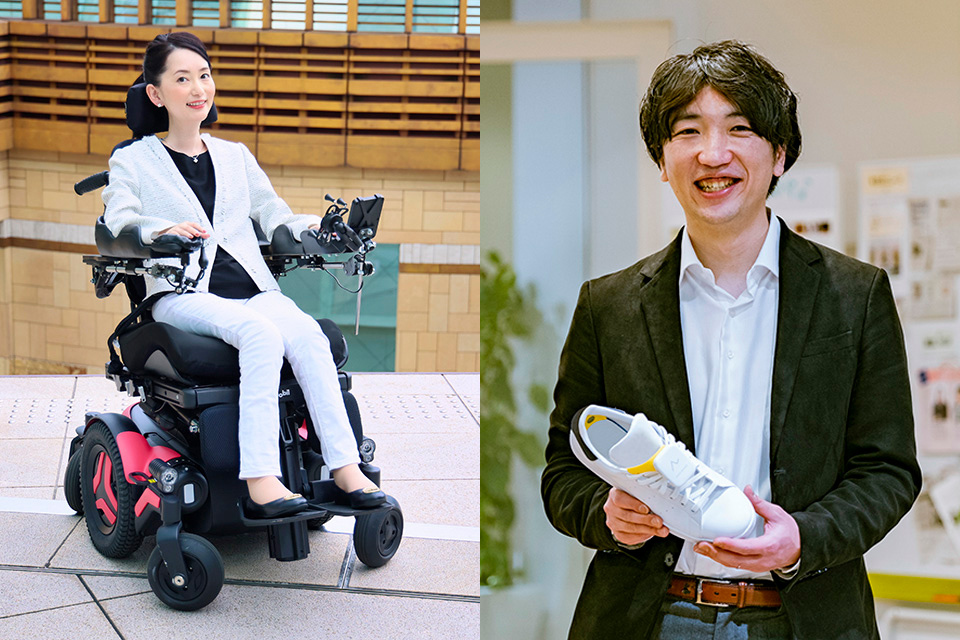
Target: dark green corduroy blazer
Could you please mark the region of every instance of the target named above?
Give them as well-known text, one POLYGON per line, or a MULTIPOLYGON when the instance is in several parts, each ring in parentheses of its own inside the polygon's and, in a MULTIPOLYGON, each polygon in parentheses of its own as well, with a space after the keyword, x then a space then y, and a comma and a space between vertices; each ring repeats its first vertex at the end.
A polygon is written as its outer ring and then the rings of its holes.
MULTIPOLYGON (((920 489, 908 373, 901 329, 887 273, 799 237, 781 222, 779 310, 770 417, 772 500, 796 518, 801 536, 801 567, 793 580, 776 579, 796 638, 877 638, 873 600, 862 556, 886 534, 910 508, 920 489)), ((636 551, 620 548, 605 524, 603 506, 610 487, 580 464, 568 444, 571 417, 591 402, 645 415, 664 426, 695 453, 693 422, 682 343, 678 291, 680 236, 666 248, 623 270, 583 284, 560 361, 541 489, 547 517, 559 531, 598 551, 589 567, 570 631, 570 638, 648 638, 684 541, 674 536, 652 539, 636 551)))

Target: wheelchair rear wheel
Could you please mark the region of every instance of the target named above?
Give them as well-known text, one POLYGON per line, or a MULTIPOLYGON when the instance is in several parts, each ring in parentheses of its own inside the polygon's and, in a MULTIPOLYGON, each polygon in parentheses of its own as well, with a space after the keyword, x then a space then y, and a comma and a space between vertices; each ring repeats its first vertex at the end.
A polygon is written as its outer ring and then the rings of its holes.
POLYGON ((214 545, 202 537, 187 533, 180 533, 179 540, 187 571, 187 581, 178 586, 174 583, 163 560, 159 547, 155 547, 148 560, 148 581, 156 596, 167 605, 174 609, 186 611, 197 610, 206 606, 216 598, 222 588, 224 580, 224 567, 222 558, 214 545))
POLYGON ((369 567, 374 568, 382 566, 388 562, 396 552, 401 541, 403 529, 403 517, 397 501, 388 495, 387 500, 393 508, 377 510, 369 515, 357 516, 353 536, 355 551, 359 560, 369 567))
POLYGON ((81 476, 82 448, 78 448, 69 459, 66 468, 63 485, 65 498, 69 507, 75 511, 78 515, 83 515, 84 511, 81 492, 81 476))
POLYGON ((82 505, 89 534, 94 545, 102 555, 114 558, 124 558, 132 554, 142 544, 142 536, 136 532, 134 507, 140 492, 136 486, 129 484, 126 480, 118 445, 107 425, 100 421, 94 421, 85 432, 80 467, 82 505))

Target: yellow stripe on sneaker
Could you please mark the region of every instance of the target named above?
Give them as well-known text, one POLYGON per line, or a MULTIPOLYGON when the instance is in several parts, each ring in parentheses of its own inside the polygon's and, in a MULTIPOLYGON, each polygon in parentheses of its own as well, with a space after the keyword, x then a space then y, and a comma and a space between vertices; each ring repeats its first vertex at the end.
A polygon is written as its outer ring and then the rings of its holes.
POLYGON ((639 465, 627 469, 628 473, 636 475, 644 473, 657 471, 652 462, 667 445, 663 445, 658 451, 645 462, 639 465))
POLYGON ((594 414, 591 414, 586 417, 584 424, 586 429, 589 429, 592 424, 601 420, 607 420, 606 416, 594 414))

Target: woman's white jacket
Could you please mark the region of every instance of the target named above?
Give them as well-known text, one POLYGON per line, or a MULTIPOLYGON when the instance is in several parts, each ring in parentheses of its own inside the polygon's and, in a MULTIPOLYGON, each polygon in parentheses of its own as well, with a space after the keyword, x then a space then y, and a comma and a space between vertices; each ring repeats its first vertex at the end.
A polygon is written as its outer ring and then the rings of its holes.
MULTIPOLYGON (((206 241, 207 273, 197 286, 198 291, 208 291, 210 274, 219 246, 229 252, 263 291, 280 289, 263 259, 251 220, 257 221, 269 241, 278 225, 288 225, 296 238, 311 225, 321 223, 319 216, 295 214, 276 193, 265 174, 244 144, 217 139, 204 132, 201 136, 206 145, 214 168, 216 193, 212 228, 198 199, 179 171, 160 140, 155 135, 147 136, 115 152, 109 162, 109 182, 102 195, 105 204, 104 221, 114 236, 127 225, 137 225, 144 243, 150 243, 159 232, 182 222, 196 222, 211 234, 206 241)), ((173 286, 164 280, 146 276, 146 295, 173 290, 173 286)), ((187 276, 197 277, 199 252, 195 252, 188 267, 187 276)), ((178 258, 155 261, 179 264, 178 258)))

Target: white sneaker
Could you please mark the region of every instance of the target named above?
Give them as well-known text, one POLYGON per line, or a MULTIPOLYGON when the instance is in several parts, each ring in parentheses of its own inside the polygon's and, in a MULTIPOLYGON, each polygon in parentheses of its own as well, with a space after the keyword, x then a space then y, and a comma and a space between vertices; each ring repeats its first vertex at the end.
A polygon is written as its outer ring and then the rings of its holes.
POLYGON ((590 404, 576 415, 571 426, 570 444, 577 458, 589 469, 605 481, 644 502, 663 522, 672 534, 691 541, 710 541, 718 537, 752 538, 762 534, 764 521, 756 512, 746 495, 734 484, 699 460, 661 426, 649 420, 642 413, 634 416, 610 408, 590 404))

